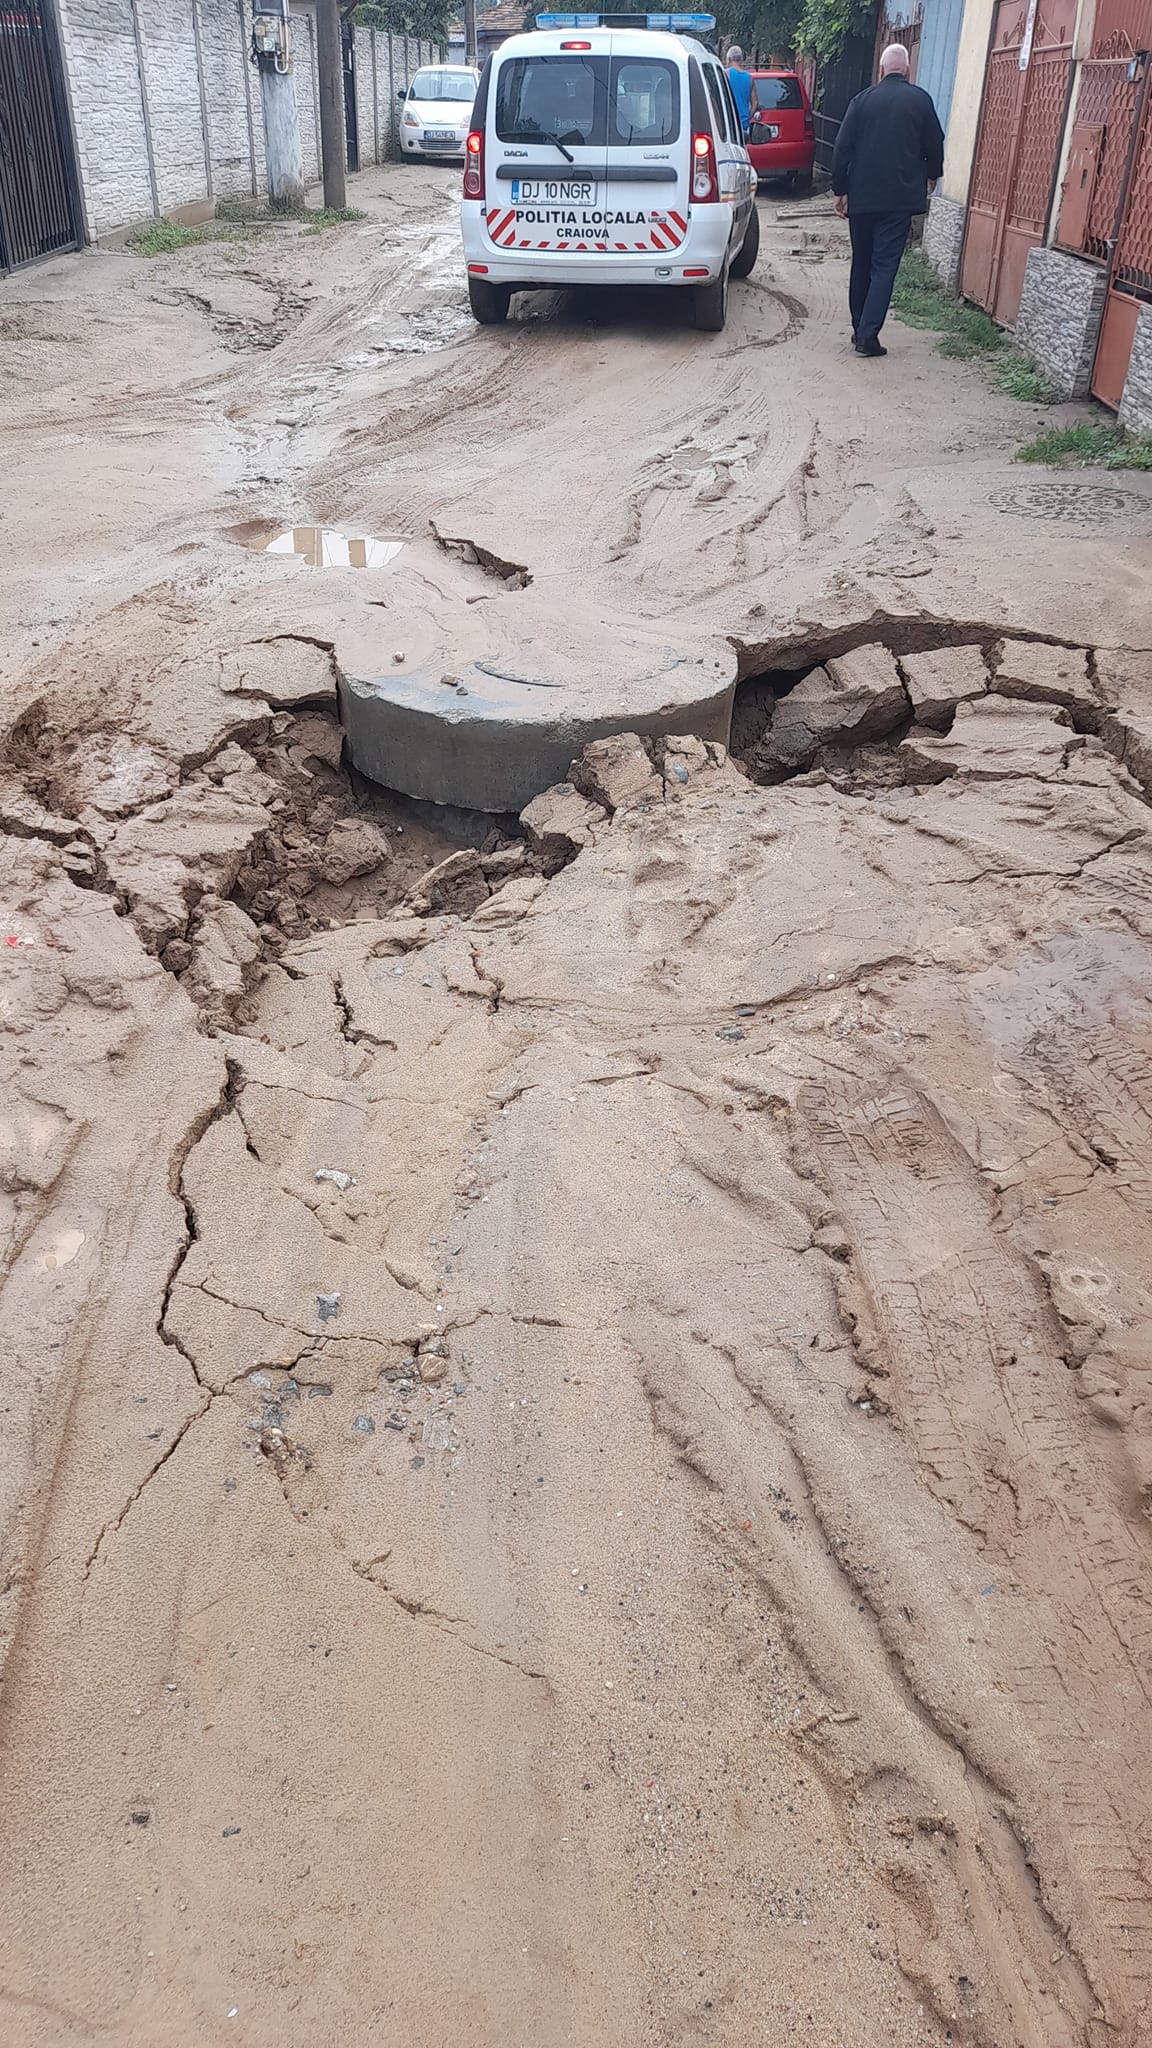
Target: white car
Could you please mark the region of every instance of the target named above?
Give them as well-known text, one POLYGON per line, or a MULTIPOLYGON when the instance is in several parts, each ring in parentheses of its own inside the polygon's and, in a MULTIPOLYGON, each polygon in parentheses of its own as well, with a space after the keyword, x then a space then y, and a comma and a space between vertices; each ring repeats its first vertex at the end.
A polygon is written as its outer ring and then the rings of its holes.
POLYGON ((506 320, 512 291, 597 284, 681 286, 691 291, 697 326, 719 330, 725 323, 729 276, 747 276, 760 246, 755 177, 726 73, 715 56, 694 36, 715 26, 710 15, 646 15, 647 26, 603 26, 597 14, 538 15, 538 31, 509 38, 489 59, 481 73, 463 183, 462 232, 471 308, 482 325, 506 320))
POLYGON ((480 74, 469 68, 437 67, 419 70, 408 87, 397 94, 402 106, 400 118, 400 137, 403 157, 464 157, 480 74))

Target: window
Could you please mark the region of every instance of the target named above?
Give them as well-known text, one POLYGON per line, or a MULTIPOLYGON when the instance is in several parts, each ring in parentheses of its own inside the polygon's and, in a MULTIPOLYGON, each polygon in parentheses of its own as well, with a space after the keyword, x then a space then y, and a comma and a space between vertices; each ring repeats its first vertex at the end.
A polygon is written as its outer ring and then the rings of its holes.
POLYGON ((729 139, 741 143, 745 142, 743 126, 736 103, 730 80, 727 73, 721 73, 723 88, 729 119, 729 139))
POLYGON ((794 77, 762 77, 754 74, 754 83, 759 107, 763 112, 784 111, 801 111, 804 105, 799 80, 794 77))
POLYGON ((569 146, 606 146, 607 130, 608 58, 571 55, 543 55, 509 59, 499 67, 496 108, 496 132, 501 141, 527 143, 539 140, 558 141, 569 146))
POLYGON ((472 103, 476 93, 476 80, 473 74, 465 71, 423 70, 415 75, 409 89, 409 96, 416 101, 472 103))
POLYGON ((668 60, 639 57, 612 59, 611 79, 612 132, 609 139, 614 145, 633 146, 670 143, 678 139, 680 124, 680 85, 678 68, 668 60))
POLYGON ((730 126, 725 85, 722 74, 714 64, 708 62, 703 68, 709 96, 712 103, 717 138, 732 141, 736 138, 730 126))

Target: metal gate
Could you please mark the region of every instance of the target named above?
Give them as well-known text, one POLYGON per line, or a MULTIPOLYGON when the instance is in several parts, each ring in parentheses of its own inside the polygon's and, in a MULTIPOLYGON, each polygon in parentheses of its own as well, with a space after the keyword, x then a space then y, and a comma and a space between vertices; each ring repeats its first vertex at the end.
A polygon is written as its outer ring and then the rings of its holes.
POLYGON ((1152 301, 1152 134, 1150 130, 1150 97, 1147 88, 1147 58, 1143 60, 1141 104, 1134 130, 1133 146, 1123 195, 1092 380, 1092 393, 1114 409, 1119 406, 1125 384, 1140 305, 1152 301))
POLYGON ((56 28, 50 13, 51 0, 0 0, 0 274, 78 245, 80 213, 56 28))
POLYGON ((1108 270, 1108 287, 1092 376, 1092 394, 1116 409, 1122 396, 1140 304, 1152 300, 1152 66, 1152 0, 1099 0, 1091 55, 1082 68, 1058 223, 1057 244, 1108 270))
POLYGON ((961 269, 962 293, 987 309, 1000 324, 1013 327, 1018 312, 1028 251, 1043 240, 1050 209, 1072 76, 1073 0, 1044 0, 1051 13, 1043 12, 1037 0, 999 0, 988 57, 961 269))

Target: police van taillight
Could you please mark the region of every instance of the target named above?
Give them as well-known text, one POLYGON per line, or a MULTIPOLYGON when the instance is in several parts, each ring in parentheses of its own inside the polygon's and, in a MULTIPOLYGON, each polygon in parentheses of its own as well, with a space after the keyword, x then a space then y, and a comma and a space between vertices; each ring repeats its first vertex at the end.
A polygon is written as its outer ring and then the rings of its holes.
POLYGON ((710 133, 694 133, 692 141, 692 198, 696 203, 713 202, 719 199, 714 145, 710 133))
POLYGON ((466 163, 463 184, 463 195, 469 199, 482 200, 485 194, 483 155, 483 131, 473 129, 466 139, 466 163))

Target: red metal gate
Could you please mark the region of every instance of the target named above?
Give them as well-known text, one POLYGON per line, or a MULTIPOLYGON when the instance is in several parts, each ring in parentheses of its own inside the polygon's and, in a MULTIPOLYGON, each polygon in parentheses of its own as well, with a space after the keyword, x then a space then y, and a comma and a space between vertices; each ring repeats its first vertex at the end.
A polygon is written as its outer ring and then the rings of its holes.
POLYGON ((1057 242, 1109 271, 1109 285, 1092 378, 1093 394, 1115 409, 1121 400, 1140 303, 1152 298, 1152 74, 1148 53, 1152 40, 1152 0, 1099 0, 1092 53, 1082 69, 1058 224, 1057 242))
POLYGON ((1037 0, 999 0, 987 66, 961 269, 962 293, 987 309, 1002 325, 1013 326, 1018 312, 1028 251, 1043 240, 1051 203, 1072 74, 1073 0, 1044 0, 1045 12, 1037 0))

